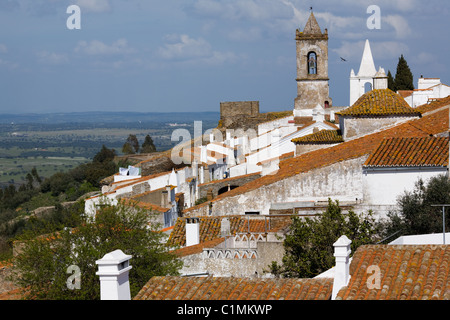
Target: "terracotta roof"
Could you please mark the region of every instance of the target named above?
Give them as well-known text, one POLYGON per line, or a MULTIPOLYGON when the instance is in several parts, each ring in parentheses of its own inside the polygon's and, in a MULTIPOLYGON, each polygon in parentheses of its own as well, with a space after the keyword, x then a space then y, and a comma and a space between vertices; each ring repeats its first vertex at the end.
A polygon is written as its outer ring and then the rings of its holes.
MULTIPOLYGON (((303 172, 307 172, 317 168, 324 167, 345 160, 354 159, 372 153, 384 138, 401 137, 424 137, 448 131, 449 125, 449 108, 424 116, 419 119, 414 119, 391 128, 363 136, 359 138, 344 142, 328 148, 312 151, 280 162, 278 171, 276 175, 267 175, 247 183, 241 186, 219 195, 211 201, 213 203, 222 199, 242 194, 285 179, 303 172)), ((201 207, 209 205, 209 201, 196 206, 189 208, 184 211, 186 214, 201 207)))
POLYGON ((442 137, 438 138, 434 137, 422 137, 420 138, 394 138, 384 139, 379 146, 369 157, 363 166, 370 167, 383 167, 406 166, 418 167, 419 166, 448 166, 449 150, 449 139, 442 137))
POLYGON ((170 208, 166 208, 147 202, 135 200, 133 199, 123 198, 121 199, 125 205, 128 205, 134 207, 134 206, 138 207, 142 209, 160 212, 160 213, 164 213, 170 210, 170 208))
POLYGON ((329 300, 332 292, 333 279, 329 278, 313 279, 299 279, 295 278, 283 279, 259 279, 227 277, 178 277, 169 276, 165 277, 152 277, 134 298, 136 300, 329 300))
MULTIPOLYGON (((270 225, 269 223, 269 219, 253 218, 246 216, 233 216, 221 216, 199 217, 200 221, 200 243, 216 239, 221 237, 221 222, 223 218, 228 218, 230 222, 230 231, 231 235, 236 235, 234 234, 244 232, 257 233, 262 233, 271 231, 274 232, 279 230, 290 223, 290 219, 282 218, 284 219, 270 218, 270 225)), ((171 233, 167 243, 171 246, 184 246, 186 243, 186 218, 178 218, 175 224, 174 229, 171 233)))
POLYGON ((200 184, 198 186, 212 185, 214 184, 226 182, 244 178, 247 177, 260 175, 259 171, 255 173, 252 173, 244 175, 237 176, 224 179, 215 180, 200 184))
POLYGON ((419 115, 421 113, 410 107, 403 97, 389 89, 376 89, 368 92, 361 96, 352 106, 337 113, 336 114, 340 116, 375 116, 398 115, 419 115))
POLYGON ((317 144, 334 143, 338 143, 343 142, 343 140, 342 135, 340 130, 322 130, 315 133, 310 134, 305 136, 293 139, 291 141, 297 144, 317 144))
POLYGON ((348 285, 339 291, 337 298, 345 300, 411 300, 418 299, 429 300, 433 299, 450 300, 450 245, 366 245, 358 248, 353 257, 350 267, 350 273, 351 277, 348 285), (367 272, 370 266, 379 267, 380 282, 378 288, 373 281, 375 275, 374 271, 367 272))
POLYGON ((216 238, 212 240, 206 241, 199 244, 180 248, 173 251, 171 252, 174 254, 179 257, 182 257, 200 253, 203 252, 203 249, 208 248, 213 248, 225 241, 225 237, 219 237, 221 238, 216 238))

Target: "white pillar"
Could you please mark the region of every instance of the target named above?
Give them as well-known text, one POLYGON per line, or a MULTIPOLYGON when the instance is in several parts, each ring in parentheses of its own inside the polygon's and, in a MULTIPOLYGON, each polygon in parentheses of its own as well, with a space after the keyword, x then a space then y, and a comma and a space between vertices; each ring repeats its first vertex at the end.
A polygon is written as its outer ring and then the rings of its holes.
POLYGON ((341 288, 347 285, 350 277, 349 272, 349 259, 351 251, 350 248, 351 241, 344 234, 333 244, 334 248, 334 256, 336 260, 334 276, 333 288, 332 293, 332 300, 336 300, 335 299, 338 293, 341 288))
POLYGON ((126 255, 120 250, 116 250, 107 254, 101 259, 96 261, 98 268, 98 272, 96 273, 100 278, 100 290, 101 300, 131 300, 129 280, 129 271, 132 267, 128 264, 132 256, 130 255, 126 255))

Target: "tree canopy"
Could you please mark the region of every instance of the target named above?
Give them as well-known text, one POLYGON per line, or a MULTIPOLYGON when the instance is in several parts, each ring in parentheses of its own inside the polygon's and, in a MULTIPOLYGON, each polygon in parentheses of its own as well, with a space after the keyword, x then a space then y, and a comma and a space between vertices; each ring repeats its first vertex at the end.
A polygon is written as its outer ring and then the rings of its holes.
POLYGON ((14 268, 17 284, 27 289, 29 299, 46 299, 55 300, 76 299, 91 300, 100 298, 100 285, 98 276, 95 274, 98 269, 95 261, 102 258, 105 254, 120 248, 124 253, 132 255, 130 263, 133 267, 130 271, 130 287, 132 297, 136 294, 152 276, 163 275, 177 275, 182 263, 176 256, 169 252, 163 241, 166 235, 158 231, 158 226, 149 212, 120 203, 116 207, 106 203, 101 205, 95 217, 84 217, 84 222, 77 227, 72 229, 68 228, 57 233, 48 234, 44 236, 38 236, 33 232, 29 232, 22 237, 24 245, 22 251, 15 259, 14 268), (68 280, 71 274, 67 272, 73 266, 80 269, 80 284, 79 288, 68 287, 68 280))
MULTIPOLYGON (((406 191, 399 197, 397 201, 399 209, 389 213, 388 218, 384 223, 384 232, 386 237, 395 233, 400 235, 424 234, 442 232, 442 207, 432 207, 432 205, 443 204, 450 204, 450 181, 446 175, 441 175, 433 177, 426 183, 421 178, 417 181, 412 191, 406 191)), ((446 210, 446 229, 450 229, 450 220, 449 207, 446 210)))
POLYGON ((141 153, 151 153, 156 152, 156 148, 152 139, 149 134, 145 138, 144 142, 142 145, 141 153))
POLYGON ((284 241, 285 254, 282 260, 282 266, 275 262, 269 266, 270 272, 278 276, 291 277, 308 278, 313 277, 333 267, 335 263, 333 242, 334 244, 340 236, 345 235, 352 241, 351 248, 353 253, 360 245, 373 243, 378 231, 371 212, 363 215, 358 215, 351 210, 346 214, 343 213, 337 200, 334 202, 329 198, 327 210, 315 218, 307 218, 294 217, 289 231, 284 241))
POLYGON ((398 62, 394 82, 394 86, 395 90, 393 91, 402 90, 414 90, 413 77, 412 73, 405 58, 401 55, 398 62))

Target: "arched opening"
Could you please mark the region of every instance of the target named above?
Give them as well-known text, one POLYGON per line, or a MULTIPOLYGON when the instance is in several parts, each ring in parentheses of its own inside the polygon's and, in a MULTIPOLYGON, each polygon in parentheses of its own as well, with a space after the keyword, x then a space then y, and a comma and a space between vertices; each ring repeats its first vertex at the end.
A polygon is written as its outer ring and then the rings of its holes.
POLYGON ((372 83, 370 82, 366 82, 364 85, 364 93, 366 93, 372 90, 372 83))
POLYGON ((308 74, 317 74, 317 57, 315 52, 309 52, 307 56, 307 62, 308 74))
POLYGON ((226 192, 238 187, 239 186, 233 185, 229 185, 231 186, 225 186, 219 189, 218 191, 218 195, 219 195, 226 192))
POLYGON ((329 108, 329 101, 325 101, 324 104, 324 108, 329 108))

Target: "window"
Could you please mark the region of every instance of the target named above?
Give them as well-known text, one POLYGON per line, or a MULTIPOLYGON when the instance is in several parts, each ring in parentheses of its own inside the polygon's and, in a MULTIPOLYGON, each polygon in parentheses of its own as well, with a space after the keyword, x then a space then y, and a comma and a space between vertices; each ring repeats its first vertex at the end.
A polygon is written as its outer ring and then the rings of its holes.
POLYGON ((311 52, 307 54, 308 66, 308 74, 317 74, 317 58, 315 52, 311 52))

